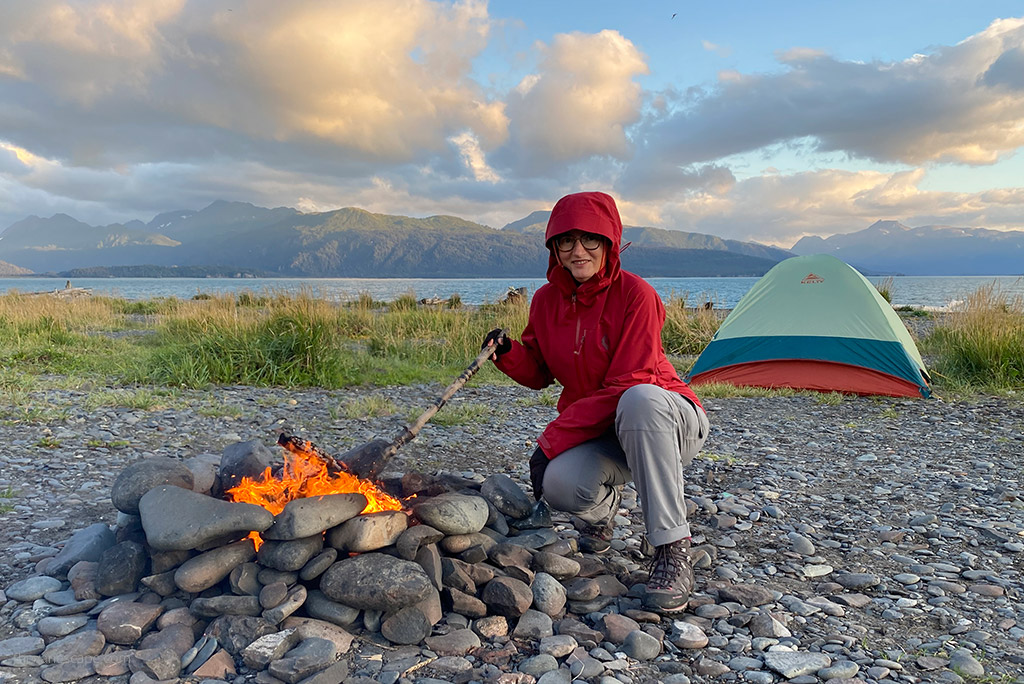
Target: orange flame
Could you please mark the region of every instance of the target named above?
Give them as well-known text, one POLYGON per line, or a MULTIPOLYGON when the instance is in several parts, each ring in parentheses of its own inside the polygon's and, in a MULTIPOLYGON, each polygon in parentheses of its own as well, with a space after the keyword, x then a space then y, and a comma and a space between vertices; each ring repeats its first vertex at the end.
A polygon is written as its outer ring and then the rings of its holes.
MULTIPOLYGON (((259 478, 244 477, 239 484, 225 492, 231 501, 256 504, 276 515, 280 513, 288 502, 295 499, 342 493, 361 493, 367 498, 367 504, 362 513, 404 510, 400 500, 377 487, 373 482, 359 478, 347 472, 330 472, 326 463, 311 452, 286 451, 284 457, 284 467, 280 478, 274 477, 269 466, 259 478)), ((254 532, 250 535, 259 549, 263 540, 254 532)))

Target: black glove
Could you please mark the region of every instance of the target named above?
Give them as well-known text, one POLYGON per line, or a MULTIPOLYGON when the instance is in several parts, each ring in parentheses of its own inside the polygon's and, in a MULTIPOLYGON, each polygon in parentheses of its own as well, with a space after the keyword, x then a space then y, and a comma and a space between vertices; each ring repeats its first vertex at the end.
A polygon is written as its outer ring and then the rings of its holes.
POLYGON ((484 349, 490 345, 494 344, 494 352, 491 357, 492 361, 497 361, 500 356, 511 350, 512 346, 511 340, 507 336, 504 330, 500 328, 494 328, 485 337, 481 349, 484 349))
POLYGON ((535 500, 540 501, 543 493, 543 482, 544 476, 549 460, 541 447, 538 446, 529 460, 531 481, 535 500))

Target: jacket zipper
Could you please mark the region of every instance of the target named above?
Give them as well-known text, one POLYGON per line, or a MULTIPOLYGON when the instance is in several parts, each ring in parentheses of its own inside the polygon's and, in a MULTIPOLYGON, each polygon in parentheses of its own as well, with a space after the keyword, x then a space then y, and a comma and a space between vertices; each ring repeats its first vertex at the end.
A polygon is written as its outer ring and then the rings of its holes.
POLYGON ((579 356, 581 344, 580 335, 580 321, 577 313, 576 304, 576 293, 574 292, 571 297, 571 300, 573 315, 576 320, 576 327, 574 343, 574 355, 579 356))

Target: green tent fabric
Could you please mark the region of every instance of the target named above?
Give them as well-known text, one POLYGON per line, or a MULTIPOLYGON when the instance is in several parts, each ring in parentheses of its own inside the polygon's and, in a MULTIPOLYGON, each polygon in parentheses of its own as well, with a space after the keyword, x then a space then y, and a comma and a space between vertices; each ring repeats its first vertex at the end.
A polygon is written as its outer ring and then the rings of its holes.
POLYGON ((757 282, 732 311, 694 365, 686 380, 693 384, 720 382, 743 386, 777 387, 898 396, 930 396, 930 381, 918 348, 897 314, 866 278, 848 264, 826 254, 790 258, 776 265, 757 282))

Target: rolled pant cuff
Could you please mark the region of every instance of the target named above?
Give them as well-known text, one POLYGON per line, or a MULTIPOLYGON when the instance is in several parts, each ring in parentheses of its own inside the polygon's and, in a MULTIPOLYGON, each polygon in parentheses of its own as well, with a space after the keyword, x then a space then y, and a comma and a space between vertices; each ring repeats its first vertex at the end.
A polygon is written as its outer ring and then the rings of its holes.
POLYGON ((654 532, 648 532, 647 538, 650 544, 656 547, 672 543, 692 536, 688 522, 681 525, 667 530, 661 530, 654 532))

